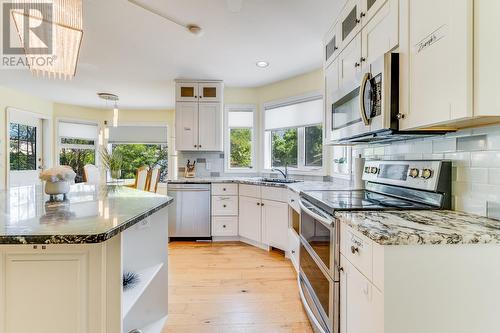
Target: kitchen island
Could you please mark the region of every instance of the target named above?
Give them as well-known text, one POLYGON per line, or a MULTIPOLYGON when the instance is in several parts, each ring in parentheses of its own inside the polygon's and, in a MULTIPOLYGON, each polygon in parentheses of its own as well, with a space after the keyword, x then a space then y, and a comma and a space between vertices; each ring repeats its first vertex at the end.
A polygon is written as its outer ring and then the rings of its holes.
POLYGON ((167 315, 168 272, 167 267, 168 220, 167 207, 173 200, 168 197, 119 186, 101 186, 79 184, 73 185, 66 201, 51 202, 40 186, 15 187, 0 193, 0 333, 24 333, 39 332, 74 333, 98 332, 115 333, 128 332, 133 329, 141 329, 144 333, 161 331, 167 315), (122 276, 127 273, 137 279, 126 290, 122 286, 122 276))

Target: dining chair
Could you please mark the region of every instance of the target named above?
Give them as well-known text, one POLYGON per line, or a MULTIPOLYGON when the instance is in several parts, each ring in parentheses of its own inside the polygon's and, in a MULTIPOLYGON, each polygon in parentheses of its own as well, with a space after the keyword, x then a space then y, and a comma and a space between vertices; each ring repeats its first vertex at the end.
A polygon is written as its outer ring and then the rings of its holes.
POLYGON ((83 168, 84 178, 84 182, 91 184, 98 184, 99 182, 99 170, 95 165, 91 164, 86 164, 83 168))
POLYGON ((160 177, 160 166, 154 166, 149 173, 148 190, 149 192, 153 192, 156 193, 160 177))
POLYGON ((145 191, 148 189, 148 181, 149 167, 147 166, 142 166, 137 169, 136 174, 134 186, 137 189, 145 191))

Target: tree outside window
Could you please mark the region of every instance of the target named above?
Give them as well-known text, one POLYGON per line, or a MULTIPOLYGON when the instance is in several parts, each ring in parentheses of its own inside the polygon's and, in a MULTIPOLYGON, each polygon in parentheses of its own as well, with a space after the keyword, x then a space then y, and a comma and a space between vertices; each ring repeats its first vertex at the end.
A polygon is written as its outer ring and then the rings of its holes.
POLYGON ((15 123, 11 123, 9 130, 10 141, 9 144, 10 170, 14 171, 29 170, 36 170, 36 127, 15 123))
POLYGON ((305 127, 305 166, 320 167, 322 166, 323 149, 322 138, 322 126, 320 125, 305 127))
POLYGON ((230 128, 230 168, 252 168, 252 129, 248 128, 230 128))
POLYGON ((123 161, 122 166, 121 179, 134 179, 136 175, 136 170, 143 166, 149 166, 151 169, 157 165, 160 166, 160 182, 166 181, 168 169, 168 150, 166 145, 158 144, 147 144, 133 143, 131 144, 112 144, 111 150, 117 150, 120 152, 123 161))
POLYGON ((93 140, 70 138, 61 138, 61 147, 59 157, 59 165, 68 165, 76 172, 75 183, 79 183, 84 181, 84 176, 83 167, 87 164, 95 164, 95 143, 93 140))
POLYGON ((293 128, 291 129, 284 129, 271 131, 272 159, 272 167, 282 167, 286 166, 290 167, 297 168, 298 164, 298 128, 293 128))

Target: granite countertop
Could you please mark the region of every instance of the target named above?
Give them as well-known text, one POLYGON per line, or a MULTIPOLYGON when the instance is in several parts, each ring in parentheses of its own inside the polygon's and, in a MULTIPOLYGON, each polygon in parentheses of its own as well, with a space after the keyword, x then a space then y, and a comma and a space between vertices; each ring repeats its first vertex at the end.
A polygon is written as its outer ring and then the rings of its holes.
POLYGON ((43 191, 42 186, 35 186, 13 187, 8 190, 0 192, 0 244, 71 244, 94 243, 102 242, 114 236, 171 203, 173 199, 165 196, 121 186, 101 186, 81 184, 72 185, 67 202, 48 202, 49 198, 43 191))
POLYGON ((173 180, 168 180, 168 183, 173 184, 200 184, 223 183, 232 183, 275 187, 288 188, 298 193, 310 190, 339 190, 349 189, 348 185, 325 181, 298 181, 294 183, 278 183, 266 182, 262 180, 262 177, 210 177, 208 178, 180 178, 173 180))
POLYGON ((403 210, 401 211, 374 211, 352 212, 337 212, 335 216, 345 223, 377 243, 383 245, 414 245, 437 244, 473 244, 500 243, 500 221, 467 213, 445 210, 403 210))

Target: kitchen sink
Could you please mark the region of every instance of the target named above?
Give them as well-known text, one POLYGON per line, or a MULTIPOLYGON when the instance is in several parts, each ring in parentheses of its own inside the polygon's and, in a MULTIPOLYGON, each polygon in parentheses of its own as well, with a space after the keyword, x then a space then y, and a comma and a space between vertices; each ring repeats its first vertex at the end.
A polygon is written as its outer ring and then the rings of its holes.
POLYGON ((290 179, 278 178, 262 178, 261 180, 262 182, 273 183, 280 183, 284 184, 300 182, 299 180, 290 179))

